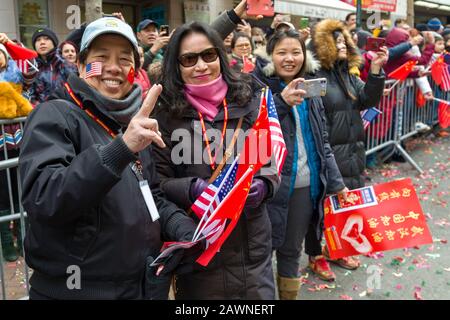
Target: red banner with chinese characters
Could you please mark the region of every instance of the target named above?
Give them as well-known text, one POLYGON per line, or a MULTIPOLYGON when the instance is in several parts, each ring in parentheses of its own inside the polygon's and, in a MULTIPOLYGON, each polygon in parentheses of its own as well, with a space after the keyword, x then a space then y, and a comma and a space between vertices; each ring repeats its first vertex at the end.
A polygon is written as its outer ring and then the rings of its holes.
MULTIPOLYGON (((381 11, 390 12, 396 12, 397 0, 362 0, 362 8, 368 10, 366 9, 370 9, 374 10, 377 9, 381 11)), ((342 0, 340 1, 345 2, 354 6, 356 6, 356 0, 342 0)))
POLYGON ((343 200, 341 196, 331 196, 326 199, 324 204, 325 218, 325 236, 331 259, 337 259, 343 257, 415 246, 432 243, 432 239, 421 207, 410 178, 395 181, 376 185, 350 191, 347 195, 347 201, 343 200))

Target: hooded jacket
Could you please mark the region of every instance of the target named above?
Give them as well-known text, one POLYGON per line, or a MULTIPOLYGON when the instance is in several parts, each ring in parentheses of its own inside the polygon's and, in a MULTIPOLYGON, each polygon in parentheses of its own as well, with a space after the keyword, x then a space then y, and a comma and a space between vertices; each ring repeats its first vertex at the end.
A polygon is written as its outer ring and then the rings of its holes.
MULTIPOLYGON (((389 59, 384 68, 387 75, 402 65, 409 61, 418 61, 418 65, 427 65, 431 59, 432 55, 434 52, 434 44, 427 44, 424 49, 421 56, 417 56, 408 51, 399 57, 395 59, 389 59)), ((394 47, 402 43, 408 42, 409 38, 409 34, 407 31, 400 28, 393 28, 388 34, 386 38, 386 44, 388 48, 394 47)), ((412 71, 409 76, 411 78, 418 78, 418 71, 412 71)))
MULTIPOLYGON (((282 80, 275 74, 275 68, 273 63, 271 57, 266 54, 264 49, 258 49, 255 53, 257 56, 256 67, 254 72, 255 76, 268 86, 272 92, 288 153, 285 160, 282 172, 281 183, 278 191, 274 197, 268 204, 268 210, 272 226, 272 244, 273 248, 277 248, 283 245, 286 231, 288 214, 288 206, 292 181, 291 178, 293 173, 294 155, 296 129, 296 122, 292 111, 292 107, 286 104, 280 95, 283 89, 281 84, 282 80)), ((317 235, 317 239, 321 238, 324 214, 323 209, 323 203, 326 193, 334 193, 343 189, 345 186, 331 150, 326 129, 326 123, 323 104, 320 98, 307 99, 307 105, 309 109, 309 121, 317 152, 320 159, 320 168, 319 177, 322 185, 321 192, 316 208, 317 214, 311 223, 317 235)), ((319 66, 316 60, 311 59, 312 53, 307 51, 305 72, 314 72, 319 66)))
POLYGON ((329 19, 318 22, 311 42, 315 56, 320 64, 320 69, 315 74, 316 78, 327 78, 327 93, 322 99, 325 110, 329 140, 335 158, 345 184, 350 190, 364 186, 364 180, 362 176, 365 166, 365 134, 361 118, 360 111, 377 105, 381 98, 384 86, 385 77, 383 71, 378 75, 368 74, 367 83, 362 82, 359 78, 349 73, 349 68, 359 67, 361 63, 361 58, 356 47, 353 42, 349 33, 341 22, 329 19), (338 53, 333 35, 333 31, 340 31, 344 36, 347 46, 347 59, 343 61, 338 60, 338 53))
MULTIPOLYGON (((23 189, 22 203, 27 212, 30 224, 25 239, 26 262, 34 270, 30 283, 37 292, 51 298, 64 299, 140 299, 153 294, 143 289, 147 257, 157 257, 163 240, 186 240, 195 227, 194 222, 173 204, 165 199, 159 188, 151 148, 141 151, 138 156, 143 166, 143 176, 149 183, 160 217, 157 221, 152 221, 141 192, 138 180, 130 165, 138 157, 127 148, 120 135, 121 127, 108 113, 99 108, 100 103, 93 91, 82 79, 72 74, 68 82, 76 97, 114 132, 119 135, 114 139, 84 111, 76 105, 66 90, 62 89, 48 101, 37 106, 28 118, 20 154, 19 166, 23 189), (69 276, 74 272, 71 266, 79 267, 81 288, 70 290, 67 285, 69 276)), ((139 91, 136 95, 140 98, 140 88, 136 85, 132 88, 139 91)), ((130 103, 129 99, 123 99, 124 108, 130 103)))

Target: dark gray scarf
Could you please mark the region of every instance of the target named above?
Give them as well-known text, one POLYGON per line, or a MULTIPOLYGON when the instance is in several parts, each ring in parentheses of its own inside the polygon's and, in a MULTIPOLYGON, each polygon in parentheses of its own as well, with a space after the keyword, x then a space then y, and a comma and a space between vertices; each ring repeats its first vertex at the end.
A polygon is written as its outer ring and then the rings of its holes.
POLYGON ((142 103, 142 97, 140 85, 134 84, 128 95, 121 100, 113 99, 106 97, 100 93, 94 88, 88 85, 84 80, 73 75, 71 75, 68 80, 69 84, 76 93, 81 95, 83 99, 91 100, 100 111, 114 120, 119 123, 121 127, 127 127, 131 119, 137 112, 140 108, 142 103))

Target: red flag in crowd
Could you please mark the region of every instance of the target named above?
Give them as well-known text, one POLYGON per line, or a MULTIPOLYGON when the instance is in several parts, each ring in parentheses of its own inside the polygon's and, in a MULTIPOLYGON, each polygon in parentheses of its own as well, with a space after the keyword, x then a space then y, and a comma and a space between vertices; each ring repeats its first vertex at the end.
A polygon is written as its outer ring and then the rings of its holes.
POLYGON ((439 85, 441 85, 441 84, 443 80, 443 67, 447 68, 446 64, 444 62, 444 56, 442 55, 440 55, 432 65, 431 68, 431 72, 432 78, 435 83, 439 85))
POLYGON ((418 89, 417 87, 416 103, 418 107, 421 107, 425 106, 426 102, 426 101, 422 92, 419 87, 418 89))
POLYGON ((9 41, 4 44, 9 54, 13 60, 24 60, 36 58, 38 56, 37 52, 21 46, 16 44, 11 41, 9 41))
POLYGON ((244 56, 243 57, 243 65, 242 72, 245 73, 250 73, 254 70, 255 66, 248 57, 244 56))
POLYGON ((215 212, 210 218, 212 222, 217 220, 222 221, 225 219, 230 219, 231 221, 217 240, 212 243, 208 247, 200 256, 196 261, 203 266, 207 266, 211 260, 220 249, 235 227, 239 219, 248 195, 253 177, 252 167, 250 167, 233 187, 233 188, 215 212))
POLYGON ((390 78, 396 79, 397 80, 404 81, 408 76, 411 72, 413 68, 418 62, 419 61, 412 61, 412 60, 407 62, 395 70, 391 72, 388 76, 390 78))
POLYGON ((450 126, 450 102, 443 102, 443 101, 439 103, 438 112, 438 118, 440 126, 444 129, 450 126))
POLYGON ((450 77, 449 66, 446 66, 448 65, 444 63, 444 64, 442 67, 442 81, 440 84, 441 89, 446 92, 450 90, 450 77))

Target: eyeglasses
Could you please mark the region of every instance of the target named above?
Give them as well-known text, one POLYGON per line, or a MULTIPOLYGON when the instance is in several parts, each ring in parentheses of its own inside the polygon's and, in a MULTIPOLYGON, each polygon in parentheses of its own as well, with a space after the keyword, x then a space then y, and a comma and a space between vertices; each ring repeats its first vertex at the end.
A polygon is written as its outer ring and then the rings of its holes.
POLYGON ((218 48, 214 47, 203 50, 199 53, 188 53, 184 54, 179 57, 178 58, 179 63, 184 67, 191 67, 196 65, 198 61, 198 57, 200 56, 204 62, 209 63, 213 62, 217 59, 219 54, 218 52, 218 48))

